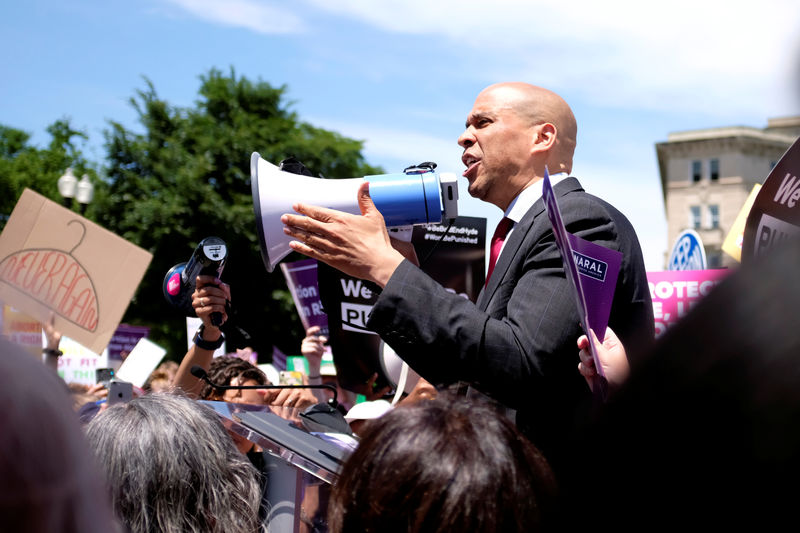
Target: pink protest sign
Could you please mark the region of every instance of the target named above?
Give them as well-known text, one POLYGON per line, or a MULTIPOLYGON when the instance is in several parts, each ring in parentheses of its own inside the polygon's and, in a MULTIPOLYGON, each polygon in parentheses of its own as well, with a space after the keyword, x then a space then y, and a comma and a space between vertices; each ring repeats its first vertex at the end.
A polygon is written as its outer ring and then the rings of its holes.
POLYGON ((659 271, 647 273, 649 288, 653 304, 656 337, 659 336, 682 317, 705 296, 731 271, 727 269, 714 269, 710 270, 682 271, 659 271))

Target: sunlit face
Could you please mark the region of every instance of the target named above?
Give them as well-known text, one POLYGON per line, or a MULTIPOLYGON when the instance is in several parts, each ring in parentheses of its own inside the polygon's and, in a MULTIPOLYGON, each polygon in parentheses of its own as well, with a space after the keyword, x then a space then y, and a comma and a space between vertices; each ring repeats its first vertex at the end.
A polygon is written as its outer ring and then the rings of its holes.
MULTIPOLYGON (((254 405, 265 405, 264 397, 257 392, 257 389, 247 389, 243 390, 225 390, 221 401, 254 405)), ((228 431, 232 438, 237 448, 242 453, 246 453, 253 448, 253 443, 240 436, 232 431, 228 431)), ((260 384, 252 379, 247 379, 241 380, 237 377, 230 380, 230 385, 235 386, 253 386, 260 384)))
POLYGON ((504 210, 508 205, 530 179, 530 152, 532 140, 535 134, 535 127, 522 119, 512 105, 517 101, 514 90, 506 87, 492 87, 480 93, 467 119, 465 132, 458 138, 458 144, 464 148, 462 160, 467 168, 463 173, 469 183, 468 190, 471 196, 494 204, 504 210))

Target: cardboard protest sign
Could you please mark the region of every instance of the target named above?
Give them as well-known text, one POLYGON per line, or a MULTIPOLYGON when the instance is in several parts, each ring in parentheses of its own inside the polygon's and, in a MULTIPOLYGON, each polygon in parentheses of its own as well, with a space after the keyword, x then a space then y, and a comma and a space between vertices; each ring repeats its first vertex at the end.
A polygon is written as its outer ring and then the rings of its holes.
POLYGON ((757 196, 750 211, 745 228, 742 246, 742 263, 756 258, 787 239, 800 234, 800 137, 787 151, 769 174, 757 196))
POLYGON ((55 328, 95 352, 103 351, 117 327, 152 258, 151 254, 92 222, 27 188, 21 196, 0 236, 0 299, 41 321, 47 320, 51 310, 56 313, 55 328))
POLYGON ((647 273, 648 283, 653 305, 656 337, 662 334, 682 317, 705 296, 731 271, 727 269, 713 269, 709 270, 677 271, 659 271, 647 273))
MULTIPOLYGON (((550 181, 547 169, 545 169, 542 194, 547 214, 553 228, 556 243, 561 253, 567 275, 572 287, 585 333, 589 335, 589 329, 593 330, 598 339, 603 340, 607 326, 622 257, 621 253, 587 241, 566 231, 550 181)), ((591 341, 589 344, 593 357, 597 374, 593 391, 604 400, 607 394, 607 382, 594 345, 591 341)))

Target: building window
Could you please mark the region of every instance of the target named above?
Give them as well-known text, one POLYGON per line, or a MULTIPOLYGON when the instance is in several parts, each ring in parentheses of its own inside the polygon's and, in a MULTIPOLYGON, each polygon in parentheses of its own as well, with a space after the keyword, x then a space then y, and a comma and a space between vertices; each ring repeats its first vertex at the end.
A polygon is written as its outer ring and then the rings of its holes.
POLYGON ((710 252, 706 249, 707 261, 707 267, 711 269, 716 269, 722 267, 722 254, 718 251, 714 251, 710 252))
POLYGON ((691 166, 691 176, 692 182, 699 182, 702 177, 702 161, 698 160, 693 160, 691 166))
POLYGON ((701 211, 699 206, 690 206, 690 219, 689 224, 691 228, 696 229, 700 229, 701 223, 701 211))
POLYGON ((715 181, 719 179, 720 172, 719 171, 719 159, 710 159, 710 180, 715 181))
POLYGON ((709 221, 709 229, 715 229, 719 228, 719 205, 708 205, 709 221))

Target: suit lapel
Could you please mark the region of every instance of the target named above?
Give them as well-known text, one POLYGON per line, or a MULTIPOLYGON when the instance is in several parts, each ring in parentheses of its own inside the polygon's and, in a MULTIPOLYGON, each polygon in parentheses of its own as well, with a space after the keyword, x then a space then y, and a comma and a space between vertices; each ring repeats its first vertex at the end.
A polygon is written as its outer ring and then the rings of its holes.
MULTIPOLYGON (((539 198, 528 210, 519 223, 515 225, 511 234, 502 251, 488 284, 480 293, 476 303, 477 307, 481 310, 486 310, 494 295, 504 279, 511 265, 523 260, 526 250, 522 250, 522 244, 539 216, 545 216, 545 207, 543 199, 539 198)), ((553 188, 555 195, 559 198, 570 192, 583 189, 576 178, 570 177, 558 183, 553 188)), ((548 230, 550 230, 550 223, 546 220, 548 230)))

